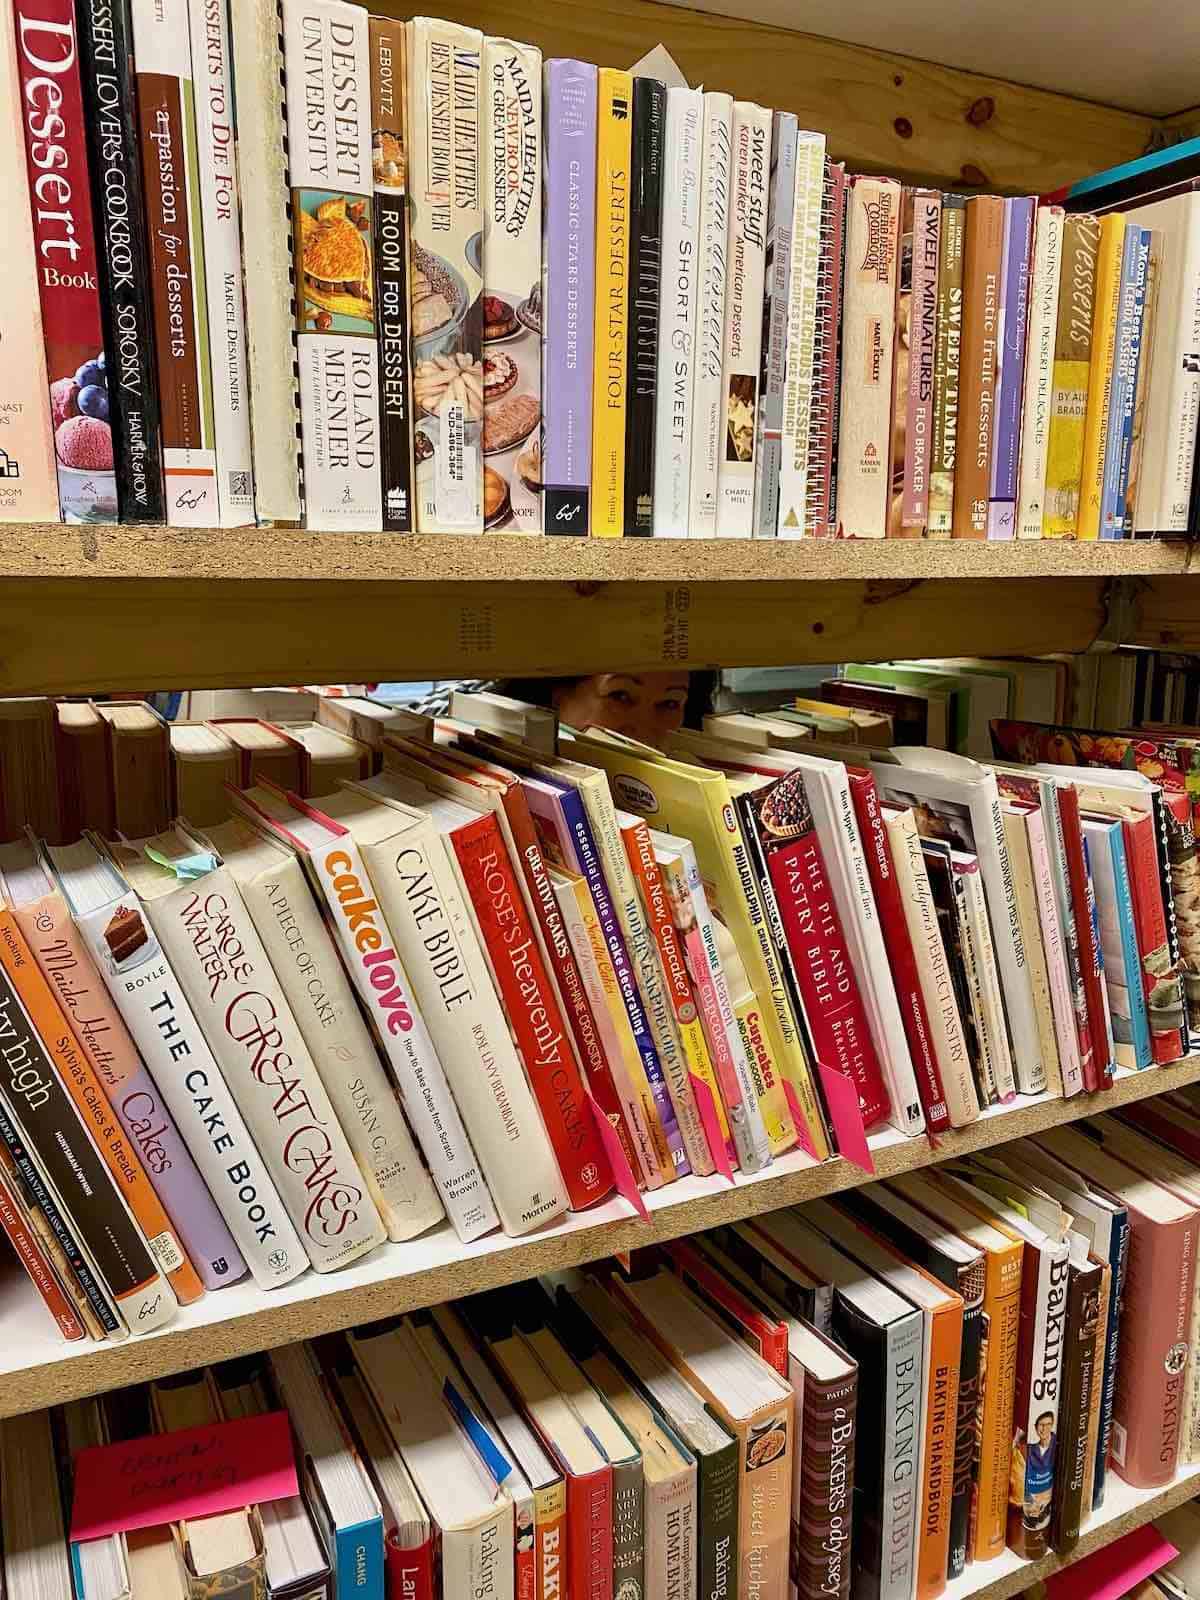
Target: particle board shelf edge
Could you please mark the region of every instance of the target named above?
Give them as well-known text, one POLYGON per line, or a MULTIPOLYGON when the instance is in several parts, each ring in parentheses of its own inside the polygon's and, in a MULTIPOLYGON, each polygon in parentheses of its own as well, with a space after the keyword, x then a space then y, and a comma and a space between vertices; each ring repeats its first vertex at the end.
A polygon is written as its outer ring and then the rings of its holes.
MULTIPOLYGON (((24 1277, 14 1272, 0 1284, 0 1418, 310 1337, 596 1260, 620 1250, 663 1241, 868 1183, 873 1176, 841 1159, 820 1165, 795 1152, 765 1172, 730 1185, 720 1178, 686 1178, 647 1198, 650 1223, 638 1219, 619 1198, 522 1241, 495 1235, 464 1248, 445 1227, 422 1239, 382 1247, 361 1263, 326 1277, 313 1273, 268 1294, 241 1283, 205 1296, 159 1333, 112 1344, 66 1345, 59 1340, 24 1277)), ((989 1147, 1200 1080, 1200 1054, 1166 1067, 1122 1074, 1099 1103, 1093 1098, 1023 1100, 1014 1107, 995 1108, 970 1127, 949 1133, 934 1148, 926 1138, 906 1139, 889 1129, 871 1137, 875 1176, 883 1178, 989 1147)))

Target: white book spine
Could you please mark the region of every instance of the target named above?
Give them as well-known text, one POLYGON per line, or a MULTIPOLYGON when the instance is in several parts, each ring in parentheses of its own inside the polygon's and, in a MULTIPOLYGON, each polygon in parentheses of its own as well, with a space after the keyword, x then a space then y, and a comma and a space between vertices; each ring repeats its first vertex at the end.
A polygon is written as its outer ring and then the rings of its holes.
POLYGON ((971 806, 976 848, 988 904, 1010 1032, 1017 1087, 1024 1094, 1039 1094, 1046 1088, 1047 1078, 1038 1043, 1036 1020, 1013 879, 1008 858, 1003 819, 995 777, 990 773, 973 798, 971 806))
POLYGON ((924 1331, 922 1314, 916 1311, 886 1329, 885 1360, 884 1464, 882 1518, 882 1554, 879 1600, 912 1600, 916 1584, 916 1554, 919 1507, 919 1465, 922 1452, 924 1408, 924 1331))
POLYGON ((1037 213, 1021 431, 1017 538, 1040 539, 1042 534, 1055 343, 1065 217, 1061 207, 1044 206, 1037 213))
POLYGON ((255 523, 248 374, 243 301, 243 277, 234 103, 226 0, 189 0, 196 134, 209 323, 209 351, 212 377, 219 519, 220 527, 246 527, 255 523))
POLYGON ((77 921, 97 967, 259 1288, 268 1289, 287 1283, 308 1267, 310 1261, 166 954, 147 925, 133 891, 77 921), (118 961, 103 932, 116 917, 132 926, 132 918, 140 919, 146 940, 132 955, 118 961))
POLYGON ((385 1240, 385 1231, 291 1010, 230 872, 221 866, 145 904, 153 926, 168 955, 315 1269, 324 1272, 349 1264, 385 1240))
POLYGON ((347 968, 386 1053, 411 1127, 433 1175, 449 1219, 465 1243, 495 1229, 499 1219, 431 1037, 415 1000, 390 927, 368 892, 371 880, 356 843, 343 834, 330 847, 311 851, 308 858, 329 910, 347 968))
POLYGON ((891 494, 891 411, 897 306, 898 228, 902 191, 896 180, 858 176, 852 181, 847 209, 843 306, 840 417, 837 473, 838 537, 885 538, 891 494))
MULTIPOLYGON (((1057 1437, 1062 1381, 1063 1354, 1067 1339, 1066 1319, 1070 1269, 1068 1242, 1048 1239, 1038 1247, 1037 1281, 1026 1413, 1013 1415, 1014 1435, 1019 1431, 1024 1449, 1019 1455, 1014 1448, 1014 1465, 1027 1458, 1028 1451, 1040 1439, 1038 1420, 1051 1415, 1050 1438, 1057 1437)), ((1035 1494, 1050 1493, 1057 1474, 1070 1469, 1060 1450, 1050 1468, 1051 1483, 1039 1482, 1035 1494)), ((1032 1536, 1035 1549, 1045 1549, 1045 1523, 1029 1524, 1027 1511, 1022 1516, 1023 1529, 1032 1536)), ((1032 1498, 1026 1465, 1024 1479, 1018 1486, 1023 1507, 1028 1507, 1032 1498)), ((1024 1324, 1027 1299, 1024 1282, 1022 1286, 1022 1320, 1024 1324)))
POLYGON ((403 1241, 426 1231, 444 1216, 442 1204, 416 1150, 399 1105, 396 1092, 381 1063, 323 919, 318 910, 299 861, 293 858, 240 884, 242 894, 391 1240, 403 1241))
POLYGON ((1041 929, 1039 902, 1026 825, 1027 814, 1005 809, 1005 826, 1029 971, 1040 1046, 1047 1071, 1047 1093, 1057 1096, 1063 1095, 1062 1071, 1045 944, 1041 929))
POLYGON ((1026 825, 1040 923, 1045 951, 1063 1082, 1064 1095, 1068 1097, 1082 1091, 1083 1085, 1070 973, 1064 942, 1048 842, 1041 811, 1027 814, 1026 825))
POLYGON ((784 398, 777 531, 779 537, 804 537, 807 511, 809 458, 816 355, 816 330, 823 213, 826 141, 824 134, 802 131, 798 134, 790 280, 788 300, 788 351, 784 398))
POLYGON ((559 1217, 567 1210, 567 1197, 537 1105, 511 1037, 468 909, 443 840, 430 824, 418 824, 383 844, 360 846, 381 910, 392 933, 481 1165, 505 1232, 517 1237, 559 1217))
POLYGON ((664 1600, 690 1600, 697 1588, 696 1509, 695 1467, 668 1478, 646 1483, 644 1493, 645 1545, 643 1594, 647 1597, 660 1597, 664 1600))
POLYGON ((726 293, 733 101, 726 93, 705 93, 702 163, 696 335, 692 414, 693 424, 688 533, 693 537, 712 538, 716 531, 718 475, 725 435, 722 377, 726 293))
POLYGON ((788 337, 788 304, 793 244, 792 228, 795 205, 797 122, 793 113, 776 111, 772 115, 772 133, 764 282, 763 332, 754 453, 754 537, 774 537, 776 532, 781 462, 781 437, 788 337))
POLYGON ((1133 212, 1132 221, 1164 229, 1163 267, 1153 344, 1152 381, 1148 398, 1142 478, 1138 491, 1135 521, 1136 532, 1186 532, 1200 392, 1200 371, 1191 356, 1200 342, 1200 196, 1190 192, 1133 212))
MULTIPOLYGON (((381 531, 382 525, 378 375, 373 302, 369 292, 330 294, 328 282, 305 270, 306 241, 320 239, 324 227, 352 226, 369 217, 373 191, 368 12, 339 0, 283 0, 285 72, 291 91, 287 105, 288 157, 296 247, 294 279, 306 525, 314 530, 381 531)), ((370 281, 371 243, 369 231, 361 231, 363 285, 370 281)))
POLYGON ((653 535, 680 538, 688 535, 693 427, 693 393, 696 349, 704 100, 701 91, 672 86, 668 91, 664 146, 665 166, 664 178, 658 363, 659 381, 656 429, 653 535))
POLYGON ((250 410, 254 451, 254 505, 260 521, 299 521, 302 509, 299 488, 299 409, 292 309, 280 286, 291 272, 291 237, 287 204, 288 178, 282 91, 283 61, 277 0, 236 0, 230 5, 234 87, 238 117, 238 173, 243 215, 253 219, 253 268, 244 279, 250 410))
POLYGON ((737 101, 733 107, 727 269, 721 399, 721 440, 715 533, 717 537, 752 537, 754 521, 754 448, 760 368, 768 186, 771 138, 771 112, 751 102, 737 101))
POLYGON ((1015 1095, 1016 1089, 993 942, 990 931, 986 901, 980 875, 977 870, 965 875, 965 899, 979 976, 980 992, 990 1057, 998 1095, 1003 1102, 1015 1095))

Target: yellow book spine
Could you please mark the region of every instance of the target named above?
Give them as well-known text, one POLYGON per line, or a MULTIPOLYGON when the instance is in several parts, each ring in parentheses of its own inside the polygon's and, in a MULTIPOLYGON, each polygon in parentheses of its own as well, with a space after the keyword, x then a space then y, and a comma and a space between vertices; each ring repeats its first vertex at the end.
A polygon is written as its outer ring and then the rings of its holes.
POLYGON ((1077 537, 1082 540, 1098 540, 1102 502, 1105 455, 1114 366, 1122 263, 1126 219, 1123 213, 1113 213, 1103 218, 1096 288, 1080 488, 1080 504, 1077 537))
POLYGON ((1067 539, 1076 537, 1089 379, 1092 325, 1101 227, 1098 218, 1085 215, 1066 219, 1055 339, 1043 521, 1043 538, 1067 539))
POLYGON ((629 238, 629 191, 631 159, 632 76, 626 71, 600 68, 598 85, 592 471, 591 535, 604 538, 621 537, 624 531, 624 505, 629 238))

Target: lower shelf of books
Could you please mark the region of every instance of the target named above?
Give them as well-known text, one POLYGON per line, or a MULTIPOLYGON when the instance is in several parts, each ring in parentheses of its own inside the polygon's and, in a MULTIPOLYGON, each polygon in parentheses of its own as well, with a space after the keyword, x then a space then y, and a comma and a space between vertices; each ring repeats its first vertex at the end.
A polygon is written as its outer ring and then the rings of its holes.
POLYGON ((1027 1097, 987 1110, 977 1122, 931 1143, 926 1137, 907 1138, 890 1128, 868 1136, 873 1172, 840 1158, 821 1164, 793 1151, 755 1176, 684 1178, 644 1198, 649 1219, 641 1219, 621 1197, 568 1217, 564 1223, 519 1240, 497 1233, 464 1246, 447 1225, 406 1243, 384 1245, 341 1273, 311 1272, 268 1294, 248 1280, 208 1294, 176 1314, 160 1331, 119 1342, 62 1342, 24 1274, 14 1269, 0 1281, 0 1416, 11 1415, 431 1305, 765 1213, 965 1155, 1200 1082, 1200 1053, 1171 1065, 1140 1072, 1120 1071, 1104 1096, 1027 1097))

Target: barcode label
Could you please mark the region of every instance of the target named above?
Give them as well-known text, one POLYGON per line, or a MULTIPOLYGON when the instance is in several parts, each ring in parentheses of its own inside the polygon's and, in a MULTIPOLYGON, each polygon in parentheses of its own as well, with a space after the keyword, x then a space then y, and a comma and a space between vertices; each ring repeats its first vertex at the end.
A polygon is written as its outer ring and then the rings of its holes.
POLYGON ((164 1231, 148 1240, 149 1248, 158 1266, 165 1274, 169 1274, 185 1264, 185 1258, 177 1245, 173 1236, 168 1232, 164 1231))
POLYGON ((1123 1467, 1125 1463, 1126 1453, 1126 1429, 1114 1419, 1112 1423, 1111 1442, 1111 1453, 1117 1465, 1123 1467))

